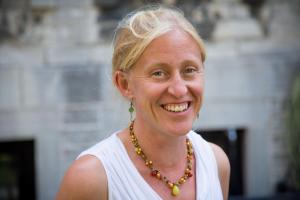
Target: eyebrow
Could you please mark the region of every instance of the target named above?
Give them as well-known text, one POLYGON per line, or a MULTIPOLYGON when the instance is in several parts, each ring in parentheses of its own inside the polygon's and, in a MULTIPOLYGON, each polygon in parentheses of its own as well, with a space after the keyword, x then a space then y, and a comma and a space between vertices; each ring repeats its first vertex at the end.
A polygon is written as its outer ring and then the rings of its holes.
MULTIPOLYGON (((201 59, 198 60, 201 62, 198 62, 194 60, 184 60, 181 64, 180 62, 180 66, 184 65, 191 64, 198 66, 204 66, 204 64, 201 59)), ((154 63, 148 66, 147 69, 148 67, 150 68, 157 67, 155 66, 160 67, 166 67, 171 66, 170 64, 162 62, 156 62, 158 63, 154 63)))

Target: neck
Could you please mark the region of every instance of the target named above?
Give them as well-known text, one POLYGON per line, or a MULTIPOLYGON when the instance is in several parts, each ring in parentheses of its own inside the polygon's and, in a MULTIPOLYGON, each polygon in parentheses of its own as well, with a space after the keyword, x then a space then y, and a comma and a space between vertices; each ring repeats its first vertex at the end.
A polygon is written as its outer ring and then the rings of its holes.
POLYGON ((150 158, 155 164, 156 162, 157 167, 166 168, 174 168, 176 165, 185 163, 187 153, 186 146, 186 136, 171 136, 158 130, 152 129, 150 127, 146 126, 137 119, 134 123, 134 133, 136 136, 142 149, 149 159, 150 158))

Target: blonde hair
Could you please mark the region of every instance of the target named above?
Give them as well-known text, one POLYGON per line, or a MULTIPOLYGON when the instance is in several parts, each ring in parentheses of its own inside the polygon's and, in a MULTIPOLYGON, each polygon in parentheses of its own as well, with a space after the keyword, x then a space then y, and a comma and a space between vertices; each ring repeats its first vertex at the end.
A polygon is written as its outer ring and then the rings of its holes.
POLYGON ((153 6, 147 6, 143 8, 133 12, 126 16, 119 24, 116 30, 113 44, 112 71, 113 75, 117 70, 128 71, 135 64, 146 48, 154 39, 171 30, 177 28, 181 29, 189 33, 198 44, 200 48, 202 61, 205 62, 206 55, 204 45, 202 40, 196 30, 190 22, 185 18, 183 14, 179 9, 167 7, 159 5, 153 6))

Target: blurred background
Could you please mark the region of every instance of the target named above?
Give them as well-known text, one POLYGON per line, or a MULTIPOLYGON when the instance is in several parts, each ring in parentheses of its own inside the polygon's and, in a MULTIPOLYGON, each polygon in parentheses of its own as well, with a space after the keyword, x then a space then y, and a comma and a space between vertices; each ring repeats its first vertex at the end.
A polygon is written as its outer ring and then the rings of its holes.
POLYGON ((186 16, 195 26, 206 43, 208 58, 205 64, 206 81, 205 100, 199 119, 194 123, 194 129, 207 139, 220 145, 230 158, 231 168, 230 199, 300 199, 300 24, 300 0, 169 0, 153 1, 131 0, 0 0, 0 199, 49 200, 54 199, 64 172, 80 152, 116 131, 127 126, 129 122, 128 103, 113 88, 111 78, 111 43, 115 28, 119 20, 129 12, 146 3, 156 2, 177 6, 183 10, 186 16))

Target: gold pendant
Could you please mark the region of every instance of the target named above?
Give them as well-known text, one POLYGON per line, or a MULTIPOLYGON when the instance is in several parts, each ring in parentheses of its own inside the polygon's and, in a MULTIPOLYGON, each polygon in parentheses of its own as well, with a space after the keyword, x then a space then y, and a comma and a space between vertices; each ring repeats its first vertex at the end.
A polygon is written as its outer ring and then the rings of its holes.
POLYGON ((174 196, 178 196, 180 194, 180 190, 178 186, 174 184, 174 186, 172 188, 172 195, 174 196))

